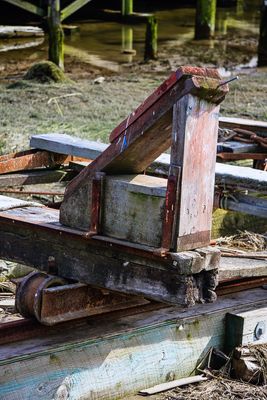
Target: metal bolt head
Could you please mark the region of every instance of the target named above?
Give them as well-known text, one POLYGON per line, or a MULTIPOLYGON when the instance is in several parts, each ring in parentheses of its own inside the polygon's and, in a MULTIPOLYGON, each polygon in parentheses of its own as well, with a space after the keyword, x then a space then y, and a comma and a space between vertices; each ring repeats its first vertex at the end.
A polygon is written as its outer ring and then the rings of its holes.
POLYGON ((264 321, 259 321, 261 322, 258 322, 254 330, 254 335, 256 339, 257 340, 258 340, 265 334, 266 330, 266 325, 264 321))

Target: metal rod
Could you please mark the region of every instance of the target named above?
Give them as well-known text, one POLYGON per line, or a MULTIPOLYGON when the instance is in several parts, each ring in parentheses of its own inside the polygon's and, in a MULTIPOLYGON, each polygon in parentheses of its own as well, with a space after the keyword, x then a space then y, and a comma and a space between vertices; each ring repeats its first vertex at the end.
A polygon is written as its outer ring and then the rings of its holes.
POLYGON ((218 88, 235 80, 238 80, 239 78, 239 76, 235 76, 237 77, 234 77, 226 81, 224 81, 217 86, 217 88, 218 88))

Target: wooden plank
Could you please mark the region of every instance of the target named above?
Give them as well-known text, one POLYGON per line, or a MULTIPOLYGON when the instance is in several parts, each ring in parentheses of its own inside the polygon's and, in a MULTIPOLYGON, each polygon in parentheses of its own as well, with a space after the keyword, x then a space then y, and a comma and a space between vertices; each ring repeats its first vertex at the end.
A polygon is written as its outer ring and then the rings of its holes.
POLYGON ((225 117, 221 116, 219 119, 219 126, 222 128, 226 128, 230 129, 239 128, 250 130, 256 133, 260 133, 264 136, 267 136, 267 122, 265 121, 257 121, 249 119, 240 118, 232 117, 225 117))
POLYGON ((135 393, 143 388, 166 382, 172 377, 178 379, 190 375, 204 355, 212 346, 224 351, 224 330, 225 316, 227 312, 236 313, 251 309, 255 311, 266 303, 267 293, 263 288, 221 298, 214 304, 201 305, 190 309, 184 309, 171 307, 149 312, 125 311, 125 315, 121 313, 90 318, 85 322, 64 327, 64 331, 59 327, 57 332, 41 337, 1 346, 0 357, 0 374, 1 394, 5 400, 18 400, 30 394, 33 399, 42 396, 48 400, 58 398, 61 393, 65 393, 68 398, 77 400, 92 397, 102 400, 112 400, 135 393))
POLYGON ((240 346, 245 346, 250 344, 254 344, 267 343, 267 307, 263 305, 263 307, 256 310, 242 312, 240 313, 227 313, 226 318, 226 345, 228 352, 232 351, 235 347, 240 346))
POLYGON ((47 167, 51 167, 62 164, 67 161, 68 156, 60 154, 53 153, 53 154, 46 151, 42 151, 32 152, 29 151, 28 154, 18 153, 5 156, 4 155, 2 160, 0 156, 0 174, 20 171, 25 170, 31 170, 37 168, 47 167))
POLYGON ((247 160, 251 159, 254 160, 265 160, 267 157, 267 153, 217 153, 217 157, 222 159, 223 160, 228 161, 247 160))
POLYGON ((173 389, 177 387, 202 382, 207 380, 208 378, 203 375, 195 375, 197 376, 192 376, 184 378, 181 378, 177 380, 166 382, 162 384, 156 385, 152 387, 138 391, 140 392, 138 393, 144 396, 151 395, 159 393, 173 389))
POLYGON ((105 151, 108 145, 101 143, 79 138, 64 134, 56 133, 51 133, 49 134, 33 135, 30 140, 30 148, 40 149, 56 153, 69 155, 81 157, 91 160, 93 160, 99 156, 103 151, 105 151))
POLYGON ((266 193, 267 191, 267 176, 266 171, 256 170, 252 168, 238 166, 234 166, 225 164, 217 163, 215 171, 216 175, 216 184, 222 186, 226 185, 239 188, 247 188, 256 191, 266 193))
POLYGON ((218 141, 218 146, 220 146, 220 152, 230 152, 234 154, 247 153, 251 153, 261 149, 259 145, 256 143, 244 143, 231 140, 233 141, 219 142, 218 141))
POLYGON ((45 16, 45 12, 43 8, 39 7, 35 4, 32 3, 25 0, 3 0, 6 1, 6 2, 23 9, 29 12, 37 15, 42 17, 45 16))
POLYGON ((53 170, 43 169, 39 170, 17 173, 1 175, 0 178, 0 187, 5 188, 9 186, 15 186, 30 185, 46 183, 52 183, 62 181, 67 175, 66 171, 58 170, 53 170))
POLYGON ((0 38, 11 38, 32 37, 40 37, 44 36, 44 32, 41 28, 32 26, 10 26, 4 25, 6 26, 0 26, 0 38))
POLYGON ((247 258, 229 257, 221 257, 221 260, 219 270, 219 280, 220 282, 224 281, 240 279, 244 279, 249 276, 254 277, 262 277, 267 276, 267 258, 265 259, 259 260, 247 258))
POLYGON ((61 11, 61 21, 62 21, 67 18, 71 15, 77 11, 85 5, 89 3, 92 0, 76 0, 74 1, 73 1, 67 6, 63 9, 61 11))
POLYGON ((112 142, 122 133, 129 128, 131 124, 135 122, 145 112, 157 102, 159 101, 161 97, 169 91, 182 77, 191 76, 193 75, 198 76, 207 77, 215 79, 220 80, 220 77, 216 69, 201 68, 186 66, 185 67, 181 67, 176 71, 171 74, 169 78, 162 83, 138 108, 134 111, 121 123, 113 130, 110 136, 110 142, 112 142))
MULTIPOLYGON (((55 134, 46 134, 42 135, 34 135, 31 139, 31 147, 39 148, 45 150, 66 154, 71 154, 90 159, 94 159, 100 155, 102 151, 107 149, 109 145, 106 144, 78 139, 67 135, 55 134)), ((220 163, 216 163, 215 172, 215 183, 221 185, 227 185, 240 187, 262 192, 266 192, 267 178, 265 171, 256 170, 248 167, 242 167, 220 163)), ((170 163, 170 154, 163 154, 155 159, 147 170, 148 173, 157 174, 165 176, 168 176, 168 174, 170 163)))

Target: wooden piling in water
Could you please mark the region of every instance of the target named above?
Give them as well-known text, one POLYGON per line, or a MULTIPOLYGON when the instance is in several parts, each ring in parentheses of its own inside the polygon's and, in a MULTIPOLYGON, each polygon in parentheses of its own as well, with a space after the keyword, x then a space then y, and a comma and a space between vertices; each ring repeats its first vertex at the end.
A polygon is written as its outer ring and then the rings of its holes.
POLYGON ((258 48, 258 66, 267 66, 267 2, 263 0, 262 1, 261 9, 260 30, 258 48))
POLYGON ((155 16, 153 15, 152 15, 148 17, 147 22, 146 28, 145 49, 144 60, 147 61, 153 59, 157 59, 157 44, 158 28, 158 24, 155 16))
POLYGON ((208 39, 214 36, 215 27, 216 11, 216 0, 197 0, 196 16, 195 25, 195 40, 204 39, 208 39))
POLYGON ((49 0, 48 7, 48 21, 49 43, 49 61, 51 61, 64 70, 64 33, 61 25, 60 10, 60 0, 49 0))
POLYGON ((133 0, 122 0, 122 15, 125 16, 129 15, 133 13, 133 0))

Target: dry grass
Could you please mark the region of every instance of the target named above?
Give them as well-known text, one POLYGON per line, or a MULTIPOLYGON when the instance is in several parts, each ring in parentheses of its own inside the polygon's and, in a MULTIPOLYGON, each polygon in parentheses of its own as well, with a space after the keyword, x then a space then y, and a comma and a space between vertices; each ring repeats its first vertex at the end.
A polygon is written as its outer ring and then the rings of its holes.
POLYGON ((216 245, 221 246, 240 249, 248 251, 263 251, 267 249, 267 239, 265 235, 255 233, 246 231, 242 232, 240 231, 236 234, 231 236, 223 237, 216 239, 216 245))
MULTIPOLYGON (((165 395, 164 400, 240 400, 267 400, 267 387, 254 386, 254 385, 248 383, 240 382, 225 378, 218 377, 196 385, 191 385, 185 388, 178 388, 169 393, 165 395)), ((160 398, 163 400, 163 397, 160 398)))

